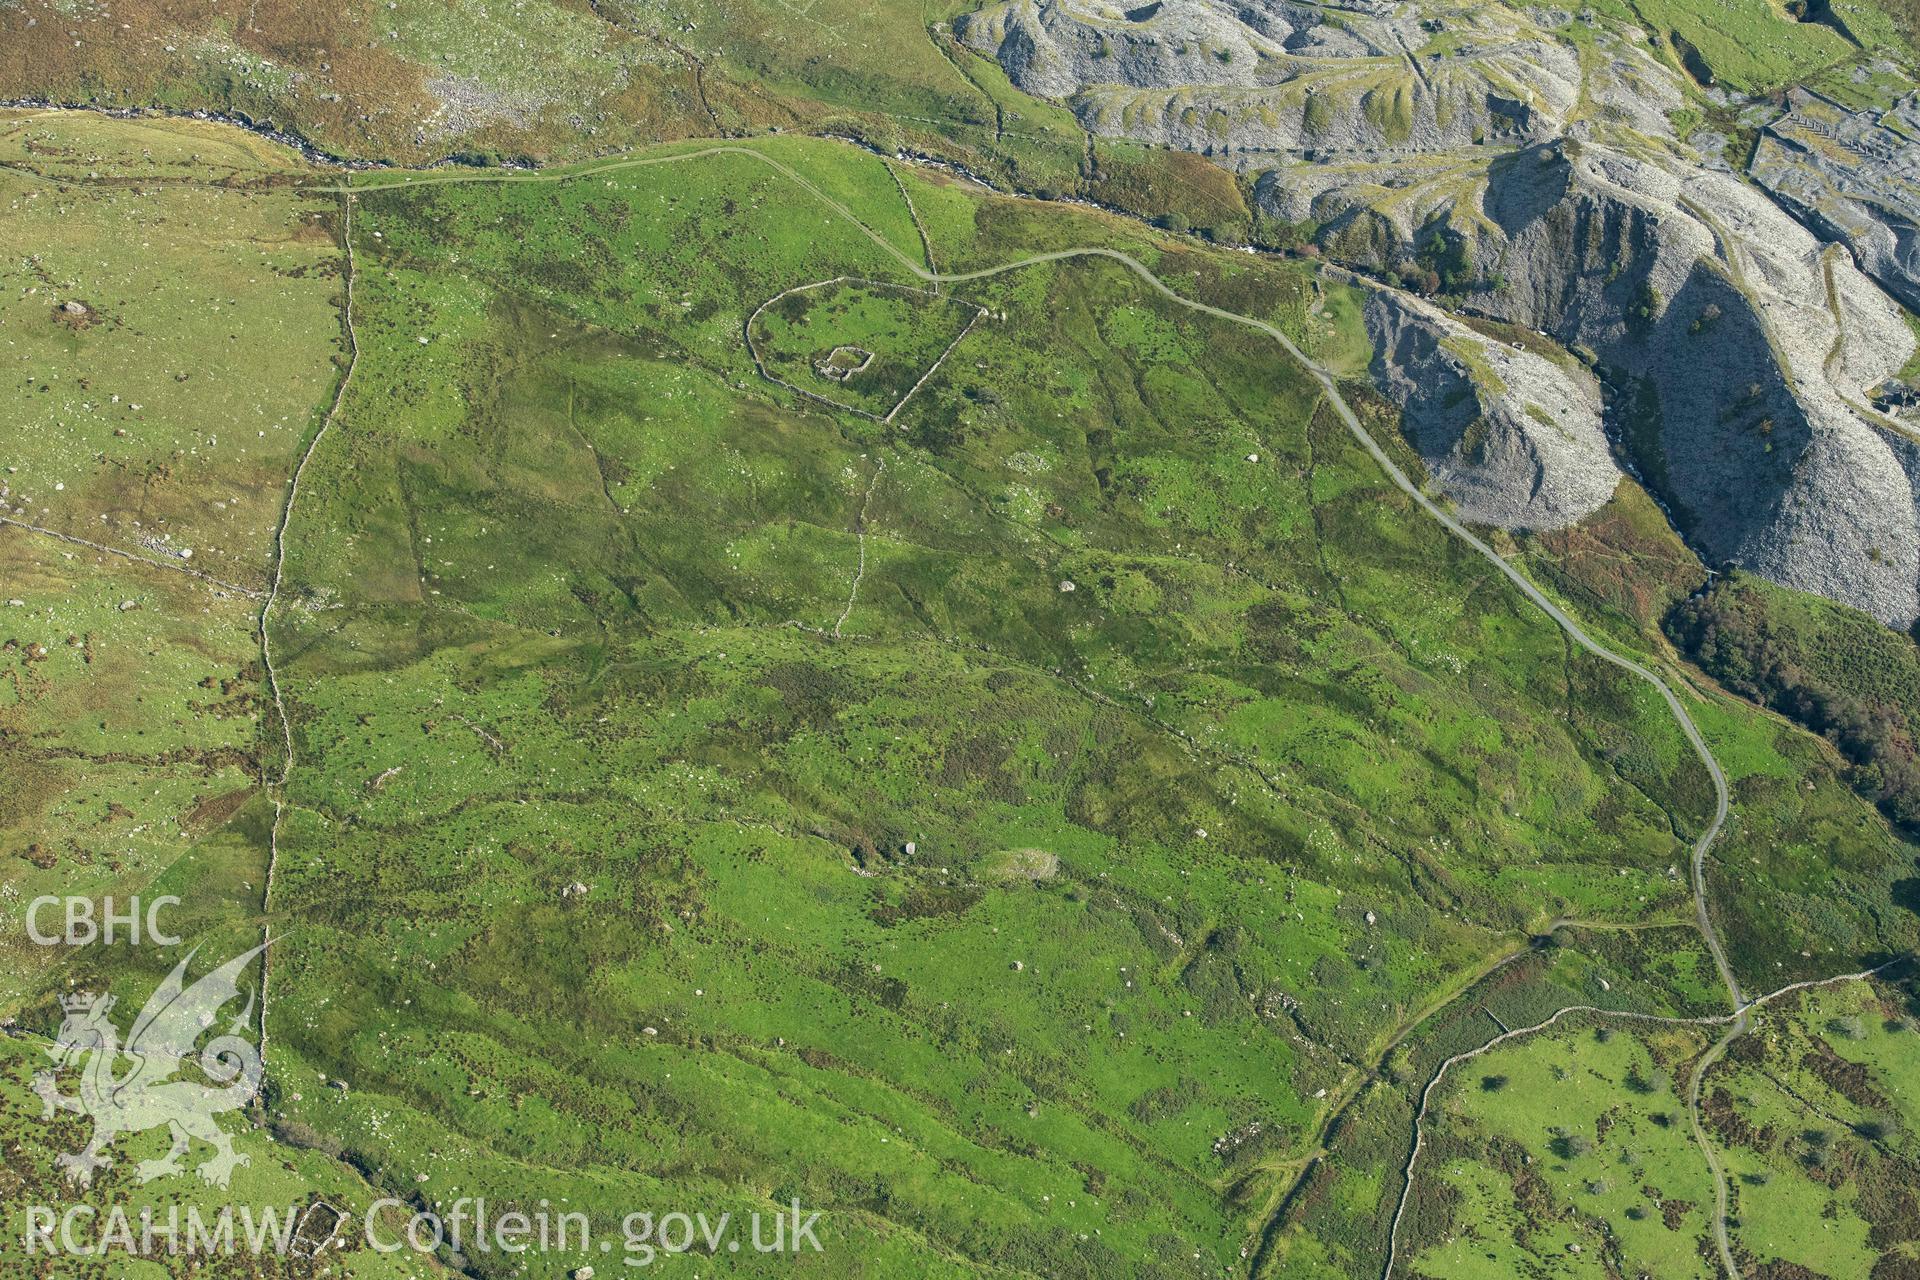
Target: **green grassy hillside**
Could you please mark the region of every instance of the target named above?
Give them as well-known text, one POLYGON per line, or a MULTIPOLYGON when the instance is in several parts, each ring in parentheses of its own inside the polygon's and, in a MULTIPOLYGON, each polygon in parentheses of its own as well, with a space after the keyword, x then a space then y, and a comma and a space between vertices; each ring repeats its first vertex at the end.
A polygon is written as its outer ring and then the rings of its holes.
MULTIPOLYGON (((1379 1270, 1420 1084, 1488 1024, 1601 994, 1679 1018, 1720 1011, 1725 997, 1693 930, 1687 850, 1713 810, 1711 782, 1655 692, 1578 651, 1490 565, 1423 515, 1337 422, 1318 384, 1260 332, 1177 306, 1110 259, 1068 258, 993 271, 952 290, 989 314, 954 345, 949 305, 929 296, 856 328, 903 370, 943 361, 891 424, 824 406, 760 377, 744 339, 747 317, 784 290, 845 276, 921 288, 907 262, 970 273, 1087 245, 1127 251, 1180 292, 1345 351, 1303 265, 1215 253, 1110 216, 1008 199, 838 143, 783 138, 744 155, 688 145, 548 174, 319 174, 279 154, 251 181, 156 178, 141 125, 68 115, 27 120, 7 220, 59 198, 73 212, 43 239, 124 218, 159 245, 201 227, 211 262, 239 261, 224 306, 264 308, 235 331, 283 353, 238 396, 192 379, 161 406, 223 440, 285 420, 275 478, 242 485, 166 421, 20 465, 68 464, 43 529, 84 528, 119 475, 112 448, 161 448, 184 528, 243 496, 250 539, 223 538, 222 587, 157 551, 137 561, 25 527, 0 527, 11 592, 0 696, 0 768, 27 782, 0 811, 0 867, 11 912, 53 874, 95 886, 182 886, 197 938, 236 949, 273 921, 267 1132, 311 1149, 310 1186, 344 1178, 407 1201, 566 1202, 608 1233, 633 1209, 817 1207, 825 1252, 778 1265, 808 1275, 1360 1275, 1379 1270), (255 626, 275 579, 269 684, 255 626), (268 898, 272 798, 284 804, 268 898), (304 456, 284 538, 271 536, 304 456)), ((1815 741, 1729 698, 1685 693, 1739 792, 1734 830, 1716 850, 1714 906, 1755 989, 1912 947, 1916 918, 1884 903, 1913 856, 1827 769, 1815 741), (1794 874, 1826 867, 1818 912, 1794 874)), ((167 950, 30 951, 20 943, 4 1011, 46 1033, 73 983, 142 992, 178 957, 167 950)), ((101 389, 130 353, 29 296, 4 329, 42 380, 101 389)), ((1637 603, 1574 566, 1550 585, 1616 645, 1660 663, 1637 603)), ((78 263, 62 279, 116 313, 192 271, 157 254, 100 288, 78 263)), ((588 1260, 559 1252, 460 1258, 468 1275, 565 1275, 588 1260)), ((1639 1060, 1624 1043, 1587 1085, 1591 1111, 1639 1060)), ((1596 522, 1575 552, 1638 529, 1630 509, 1596 522)), ((701 1274, 771 1271, 770 1259, 721 1254, 701 1274)), ((145 546, 109 509, 100 546, 145 546)), ((1387 409, 1354 393, 1380 438, 1393 440, 1387 409)), ((1690 1248, 1649 1232, 1636 1258, 1690 1248)))

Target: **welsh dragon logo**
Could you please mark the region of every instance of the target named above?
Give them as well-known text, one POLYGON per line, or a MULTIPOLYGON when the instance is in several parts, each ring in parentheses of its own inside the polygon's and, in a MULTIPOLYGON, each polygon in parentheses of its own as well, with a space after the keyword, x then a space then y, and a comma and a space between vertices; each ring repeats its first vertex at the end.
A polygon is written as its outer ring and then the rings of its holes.
POLYGON ((84 1187, 113 1160, 106 1153, 117 1137, 167 1126, 173 1142, 165 1157, 139 1162, 135 1172, 142 1183, 184 1172, 182 1162, 195 1139, 214 1147, 214 1154, 195 1169, 202 1181, 225 1189, 236 1167, 249 1163, 249 1157, 236 1151, 215 1117, 248 1104, 259 1092, 264 1070, 258 1049, 240 1034, 250 1026, 253 1001, 197 1054, 199 1070, 211 1083, 172 1079, 194 1055, 199 1040, 215 1023, 218 1012, 239 995, 238 976, 266 949, 263 943, 188 986, 183 977, 198 948, 183 958, 138 1014, 123 1046, 111 1016, 113 996, 76 995, 62 998, 65 1017, 55 1044, 48 1049, 57 1067, 35 1073, 33 1088, 44 1105, 44 1120, 64 1110, 93 1118, 92 1139, 78 1152, 60 1154, 56 1161, 70 1183, 84 1187), (81 1063, 77 1095, 58 1093, 57 1072, 81 1063))

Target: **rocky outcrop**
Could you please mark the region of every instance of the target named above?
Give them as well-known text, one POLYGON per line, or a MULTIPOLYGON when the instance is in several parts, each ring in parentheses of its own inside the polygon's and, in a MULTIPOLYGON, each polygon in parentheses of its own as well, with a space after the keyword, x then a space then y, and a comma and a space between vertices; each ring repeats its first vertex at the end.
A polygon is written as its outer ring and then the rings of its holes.
POLYGON ((960 23, 962 40, 998 61, 1026 92, 1066 101, 1089 130, 1202 152, 1393 151, 1405 154, 1550 135, 1579 98, 1580 66, 1577 52, 1531 26, 1500 25, 1497 38, 1477 40, 1491 29, 1472 16, 1423 20, 1409 5, 1330 7, 1279 2, 1232 5, 1220 0, 1164 0, 1128 10, 1054 0, 1003 0, 960 23), (1414 55, 1451 22, 1463 24, 1452 56, 1422 59, 1414 55))
POLYGON ((1404 430, 1432 476, 1467 521, 1519 529, 1552 530, 1579 522, 1610 500, 1621 477, 1602 427, 1600 390, 1592 375, 1569 358, 1565 363, 1488 338, 1437 308, 1385 290, 1372 292, 1363 313, 1377 350, 1370 370, 1377 388, 1404 411, 1404 430))
POLYGON ((1769 125, 1756 145, 1750 167, 1751 176, 1822 236, 1848 245, 1860 266, 1910 307, 1920 311, 1920 146, 1910 140, 1920 136, 1920 99, 1910 94, 1889 112, 1854 112, 1803 89, 1791 91, 1792 111, 1769 125))
POLYGON ((1010 0, 965 17, 960 24, 961 37, 970 45, 994 56, 1021 90, 1043 97, 1066 98, 1089 86, 1172 89, 1198 84, 1251 88, 1268 74, 1262 63, 1284 53, 1283 41, 1271 39, 1226 11, 1195 0, 1163 0, 1124 10, 1092 6, 1083 10, 1056 3, 1010 0))
MULTIPOLYGON (((1677 136, 1672 122, 1687 100, 1680 76, 1634 27, 1583 21, 1576 47, 1567 13, 1527 5, 1307 4, 1281 0, 1160 0, 1131 8, 1088 0, 1000 0, 960 26, 964 41, 999 60, 1022 89, 1065 102, 1089 129, 1208 153, 1251 174, 1257 210, 1307 233, 1329 257, 1448 296, 1464 308, 1547 335, 1605 374, 1607 434, 1707 561, 1735 564, 1905 626, 1920 612, 1920 444, 1868 401, 1915 349, 1898 307, 1859 267, 1920 304, 1920 204, 1911 136, 1920 136, 1920 107, 1905 103, 1887 119, 1851 114, 1804 92, 1763 139, 1754 170, 1780 204, 1677 136), (1847 243, 1861 264, 1806 229, 1847 243)), ((1406 433, 1465 515, 1494 524, 1543 528, 1581 518, 1612 492, 1591 383, 1553 362, 1486 345, 1435 309, 1377 295, 1367 309, 1377 385, 1405 408, 1406 433)))
MULTIPOLYGON (((1475 181, 1440 175, 1393 201, 1352 183, 1324 185, 1307 200, 1333 246, 1384 269, 1438 235, 1455 261, 1472 263, 1478 282, 1468 293, 1475 310, 1546 333, 1570 349, 1585 351, 1613 379, 1615 437, 1708 562, 1739 564, 1776 581, 1850 603, 1892 624, 1907 625, 1920 611, 1920 495, 1910 477, 1912 444, 1894 423, 1870 411, 1865 396, 1911 356, 1915 343, 1896 306, 1839 251, 1823 244, 1758 192, 1732 176, 1571 140, 1528 148, 1493 164, 1475 181), (1369 230, 1364 240, 1350 233, 1359 218, 1369 230)), ((1260 189, 1273 201, 1302 198, 1277 178, 1260 189)))
POLYGON ((1484 207, 1502 239, 1501 284, 1486 297, 1488 309, 1591 350, 1627 381, 1628 446, 1708 560, 1741 564, 1770 578, 1855 605, 1890 623, 1906 625, 1920 612, 1920 505, 1890 442, 1891 427, 1864 411, 1864 393, 1903 365, 1915 345, 1895 306, 1842 255, 1830 251, 1759 193, 1729 175, 1653 162, 1572 143, 1524 154, 1492 176, 1484 207))

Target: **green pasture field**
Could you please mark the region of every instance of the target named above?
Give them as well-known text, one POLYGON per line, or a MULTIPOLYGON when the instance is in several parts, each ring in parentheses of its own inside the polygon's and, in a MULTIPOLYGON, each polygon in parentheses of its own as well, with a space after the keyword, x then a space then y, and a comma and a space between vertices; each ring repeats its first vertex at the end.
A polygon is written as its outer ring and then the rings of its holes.
POLYGON ((1690 1061, 1707 1045, 1706 1034, 1695 1028, 1649 1029, 1646 1023, 1575 1023, 1465 1062, 1450 1074, 1431 1128, 1435 1140, 1416 1186, 1417 1206, 1411 1222, 1420 1239, 1408 1251, 1413 1270, 1440 1280, 1531 1274, 1598 1277, 1616 1273, 1708 1278, 1716 1274, 1701 1249, 1712 1204, 1712 1184, 1689 1131, 1684 1095, 1690 1061))
POLYGON ((797 287, 771 299, 749 320, 747 337, 767 375, 812 395, 884 419, 891 418, 976 322, 984 318, 981 311, 954 297, 905 287, 852 280, 797 287))
POLYGON ((1871 984, 1851 983, 1792 996, 1765 1010, 1754 1031, 1708 1078, 1708 1115, 1715 1138, 1723 1143, 1734 1192, 1734 1240, 1740 1256, 1777 1269, 1803 1266, 1823 1275, 1892 1274, 1920 1259, 1920 1221, 1913 1188, 1914 1161, 1920 1156, 1920 1071, 1916 1071, 1914 997, 1910 980, 1871 984))
POLYGON ((261 586, 283 479, 315 427, 338 377, 340 253, 331 222, 338 204, 294 187, 305 168, 284 152, 229 128, 194 122, 133 122, 11 111, 0 115, 0 205, 19 251, 0 263, 0 363, 10 405, 0 484, 15 518, 169 559, 190 555, 192 566, 247 587, 261 586))

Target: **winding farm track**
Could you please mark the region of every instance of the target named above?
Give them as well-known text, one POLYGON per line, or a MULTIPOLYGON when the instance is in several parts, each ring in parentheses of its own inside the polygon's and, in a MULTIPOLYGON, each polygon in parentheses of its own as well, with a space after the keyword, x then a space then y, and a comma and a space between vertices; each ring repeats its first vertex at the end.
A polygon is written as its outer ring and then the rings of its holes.
MULTIPOLYGON (((1124 252, 1104 247, 1068 248, 967 272, 943 272, 924 266, 791 166, 750 146, 720 144, 667 154, 623 158, 559 172, 369 174, 366 181, 312 189, 351 195, 435 185, 559 183, 626 170, 724 155, 747 157, 792 181, 866 237, 914 277, 931 286, 965 284, 1049 263, 1103 258, 1129 271, 1154 293, 1189 311, 1254 330, 1268 337, 1316 381, 1349 434, 1421 512, 1495 568, 1506 580, 1583 650, 1655 689, 1712 780, 1715 796, 1714 817, 1692 845, 1691 868, 1696 924, 1728 995, 1732 1012, 1712 1018, 1652 1020, 1729 1028, 1700 1060, 1690 1082, 1688 1104, 1694 1140, 1713 1174, 1716 1191, 1714 1226, 1717 1248, 1727 1276, 1738 1277, 1727 1233, 1728 1186, 1725 1174, 1700 1117, 1704 1075, 1748 1025, 1751 1004, 1744 997, 1709 911, 1705 862, 1729 815, 1730 789, 1724 772, 1678 694, 1658 673, 1602 643, 1480 537, 1444 509, 1404 472, 1359 420, 1330 370, 1310 358, 1283 330, 1269 322, 1186 297, 1160 279, 1148 266, 1124 252)), ((1479 1048, 1444 1062, 1424 1089, 1383 1273, 1390 1278, 1396 1265, 1399 1232, 1411 1195, 1415 1166, 1423 1146, 1428 1104, 1449 1068, 1506 1042, 1547 1028, 1574 1013, 1645 1019, 1651 1016, 1574 1005, 1536 1025, 1502 1032, 1479 1048)), ((292 516, 300 470, 296 470, 276 544, 273 588, 262 611, 262 641, 265 649, 266 621, 280 590, 286 527, 292 516)), ((269 678, 287 735, 287 772, 293 767, 293 744, 270 659, 269 678)), ((352 251, 349 237, 348 333, 350 344, 352 251)), ((1829 983, 1870 978, 1872 972, 1824 980, 1829 983)), ((1762 997, 1768 999, 1819 983, 1805 983, 1762 997)), ((321 434, 339 410, 338 398, 321 434)), ((275 852, 277 844, 279 801, 276 797, 275 852)), ((299 467, 303 470, 314 449, 310 446, 299 467)))

